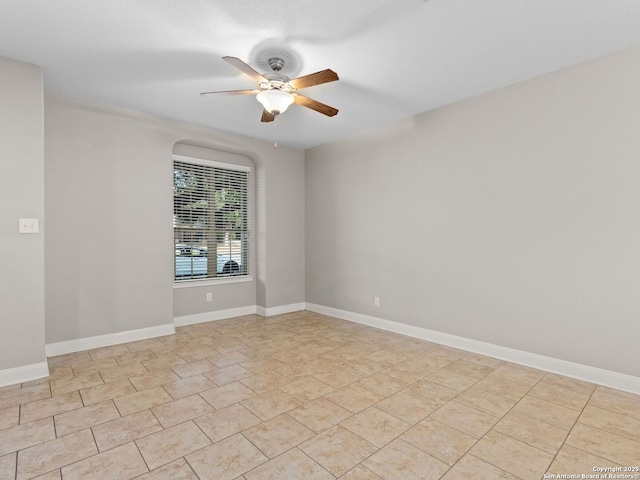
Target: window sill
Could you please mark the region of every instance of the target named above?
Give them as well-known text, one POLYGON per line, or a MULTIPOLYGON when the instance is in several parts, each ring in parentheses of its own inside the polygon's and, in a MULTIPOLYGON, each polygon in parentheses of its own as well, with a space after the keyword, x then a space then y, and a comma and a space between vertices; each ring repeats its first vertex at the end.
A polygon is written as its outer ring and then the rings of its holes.
POLYGON ((195 287, 210 286, 226 284, 241 283, 249 282, 253 281, 253 276, 242 276, 240 277, 230 277, 212 278, 200 280, 187 280, 178 282, 174 282, 173 288, 175 289, 195 287))

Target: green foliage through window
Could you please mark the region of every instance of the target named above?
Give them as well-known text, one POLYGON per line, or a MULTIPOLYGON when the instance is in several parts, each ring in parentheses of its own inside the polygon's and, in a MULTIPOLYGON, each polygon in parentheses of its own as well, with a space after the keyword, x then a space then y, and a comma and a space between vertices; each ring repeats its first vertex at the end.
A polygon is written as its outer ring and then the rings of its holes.
POLYGON ((247 193, 249 172, 175 160, 174 165, 174 235, 176 267, 176 280, 235 275, 248 275, 249 271, 248 197, 247 193), (214 252, 216 261, 212 261, 214 252))

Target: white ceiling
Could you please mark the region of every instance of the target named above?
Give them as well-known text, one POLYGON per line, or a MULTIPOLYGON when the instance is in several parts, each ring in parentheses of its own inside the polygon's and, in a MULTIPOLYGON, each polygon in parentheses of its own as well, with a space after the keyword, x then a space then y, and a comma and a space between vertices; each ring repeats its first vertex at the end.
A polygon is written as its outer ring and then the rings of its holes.
POLYGON ((0 5, 0 55, 43 66, 46 90, 81 99, 119 106, 297 147, 306 148, 488 91, 640 43, 640 0, 625 0, 195 0, 1 0, 0 5), (199 97, 201 91, 255 88, 255 82, 220 59, 225 55, 239 57, 263 73, 269 70, 258 63, 266 54, 279 51, 292 60, 282 71, 292 78, 330 67, 340 75, 340 81, 305 89, 304 94, 341 110, 333 119, 295 104, 273 123, 260 123, 261 107, 253 96, 199 97))

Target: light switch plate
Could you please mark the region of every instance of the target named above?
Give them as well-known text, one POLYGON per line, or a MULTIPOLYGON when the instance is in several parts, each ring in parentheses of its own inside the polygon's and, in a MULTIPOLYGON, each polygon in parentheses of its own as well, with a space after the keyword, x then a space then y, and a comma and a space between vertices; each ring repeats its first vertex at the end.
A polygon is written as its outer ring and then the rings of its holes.
POLYGON ((19 233, 24 234, 35 234, 39 233, 38 219, 20 218, 19 221, 19 233))

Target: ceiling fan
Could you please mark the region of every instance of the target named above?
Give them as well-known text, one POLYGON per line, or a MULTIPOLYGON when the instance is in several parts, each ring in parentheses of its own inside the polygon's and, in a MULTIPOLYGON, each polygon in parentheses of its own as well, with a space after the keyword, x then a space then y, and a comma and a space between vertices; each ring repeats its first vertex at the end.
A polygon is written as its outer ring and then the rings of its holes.
POLYGON ((202 92, 200 96, 219 95, 240 95, 255 94, 258 101, 263 105, 262 122, 271 122, 277 116, 282 113, 293 103, 309 108, 330 117, 335 116, 339 111, 335 108, 302 95, 297 91, 305 88, 339 80, 338 76, 334 71, 327 69, 314 73, 292 79, 280 73, 284 65, 284 60, 278 57, 272 57, 267 61, 273 72, 261 74, 238 58, 225 55, 224 60, 258 82, 258 88, 246 90, 217 91, 213 92, 202 92))

